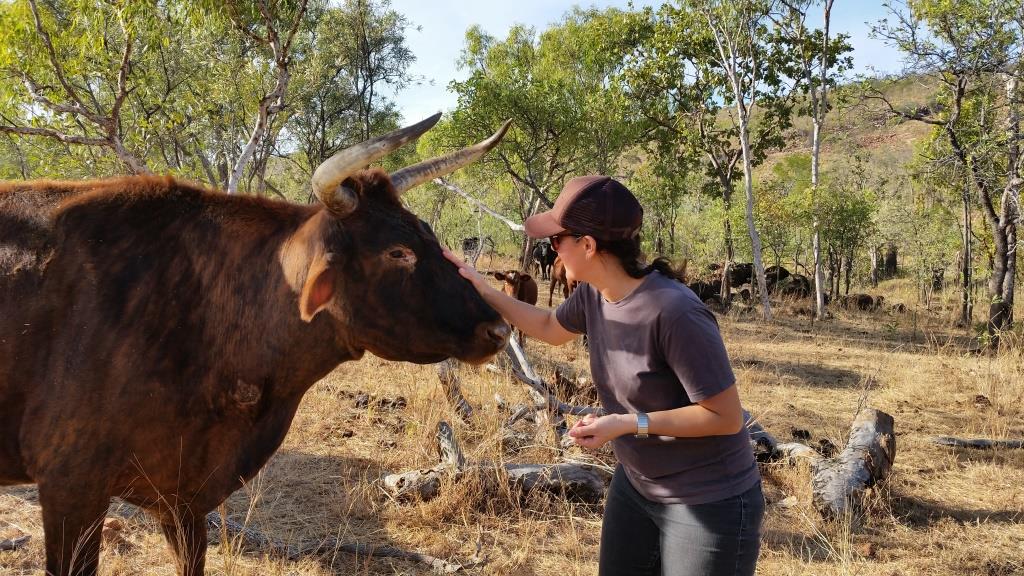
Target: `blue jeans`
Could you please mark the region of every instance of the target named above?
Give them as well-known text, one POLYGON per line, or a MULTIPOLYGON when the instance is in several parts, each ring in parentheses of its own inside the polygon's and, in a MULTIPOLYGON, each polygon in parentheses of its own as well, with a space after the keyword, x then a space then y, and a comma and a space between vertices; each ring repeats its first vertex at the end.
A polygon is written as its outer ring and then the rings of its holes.
POLYGON ((646 499, 632 486, 620 465, 614 474, 606 502, 602 528, 599 571, 600 576, 753 576, 760 546, 761 526, 765 505, 760 482, 742 494, 714 502, 695 505, 657 503, 646 499))

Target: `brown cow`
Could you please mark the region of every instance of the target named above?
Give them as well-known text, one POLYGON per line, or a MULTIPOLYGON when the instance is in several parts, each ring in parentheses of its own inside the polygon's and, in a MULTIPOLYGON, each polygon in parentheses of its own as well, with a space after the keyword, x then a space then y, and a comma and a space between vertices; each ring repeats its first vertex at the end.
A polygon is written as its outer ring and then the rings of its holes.
POLYGON ((510 329, 445 259, 432 230, 400 204, 400 192, 476 159, 499 141, 507 127, 474 147, 388 174, 357 170, 423 133, 437 121, 438 116, 342 151, 319 167, 312 178, 319 205, 300 205, 206 190, 165 177, 145 176, 89 182, 26 182, 0 185, 0 484, 37 483, 42 510, 48 575, 92 575, 97 572, 100 529, 112 495, 153 512, 176 556, 180 575, 202 575, 207 544, 205 515, 254 475, 281 444, 305 392, 340 363, 360 358, 366 350, 389 359, 431 364, 449 357, 480 363, 505 347, 510 329))
MULTIPOLYGON (((532 305, 536 305, 538 298, 538 287, 536 281, 528 274, 514 270, 509 270, 504 272, 493 272, 492 275, 503 283, 503 291, 518 300, 532 305)), ((520 329, 517 332, 520 344, 525 345, 525 337, 520 329)))
POLYGON ((569 277, 564 265, 559 257, 556 256, 552 269, 549 287, 549 297, 548 306, 551 307, 553 300, 553 294, 557 287, 561 287, 562 293, 564 298, 568 298, 571 293, 575 288, 577 284, 575 280, 569 277))

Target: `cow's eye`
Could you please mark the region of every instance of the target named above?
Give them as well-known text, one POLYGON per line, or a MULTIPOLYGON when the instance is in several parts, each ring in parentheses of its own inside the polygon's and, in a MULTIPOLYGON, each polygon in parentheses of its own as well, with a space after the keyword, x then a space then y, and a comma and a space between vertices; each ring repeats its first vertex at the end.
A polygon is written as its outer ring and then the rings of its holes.
POLYGON ((395 250, 390 251, 389 256, 396 259, 400 259, 405 257, 405 253, 403 250, 395 249, 395 250))

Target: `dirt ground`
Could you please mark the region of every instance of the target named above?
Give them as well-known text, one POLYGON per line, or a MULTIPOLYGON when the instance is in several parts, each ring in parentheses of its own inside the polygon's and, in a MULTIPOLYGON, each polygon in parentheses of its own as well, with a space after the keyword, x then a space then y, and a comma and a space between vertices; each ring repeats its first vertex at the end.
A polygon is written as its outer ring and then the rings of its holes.
MULTIPOLYGON (((890 413, 896 420, 897 454, 891 478, 872 490, 863 514, 837 521, 823 521, 811 506, 808 467, 762 464, 768 508, 758 573, 765 575, 1024 575, 1024 450, 987 451, 942 447, 929 441, 935 435, 1024 439, 1024 347, 1020 344, 998 355, 977 354, 964 331, 953 326, 950 307, 927 310, 917 305, 898 279, 876 289, 889 303, 906 302, 908 313, 836 311, 833 319, 812 323, 800 311, 807 303, 780 303, 772 322, 736 309, 719 317, 746 409, 782 442, 808 431, 811 445, 825 439, 842 448, 852 419, 862 403, 890 413)), ((443 485, 440 497, 428 502, 396 503, 379 485, 384 475, 437 463, 434 433, 439 420, 451 421, 468 460, 503 462, 553 462, 557 457, 552 437, 546 432, 519 446, 502 445, 500 428, 507 415, 496 407, 495 392, 511 402, 527 402, 527 389, 508 375, 468 366, 459 370, 464 393, 477 413, 467 422, 460 422, 444 397, 434 367, 388 362, 368 356, 360 362, 342 365, 308 392, 283 446, 259 475, 226 503, 230 517, 288 544, 310 544, 330 538, 415 551, 468 566, 461 573, 530 576, 596 574, 601 508, 579 504, 561 497, 536 494, 523 498, 509 491, 488 491, 471 481, 443 485), (371 396, 365 406, 356 398, 361 392, 371 396)), ((405 560, 375 559, 336 551, 289 561, 245 550, 236 542, 209 547, 207 573, 221 575, 431 574, 429 566, 405 560)), ((156 525, 143 516, 128 515, 102 549, 102 574, 174 574, 174 564, 156 525)), ((34 487, 0 487, 0 539, 30 535, 25 548, 0 553, 0 574, 41 574, 44 537, 34 487)), ((556 349, 531 340, 526 352, 542 377, 552 381, 554 369, 573 377, 588 377, 587 352, 579 341, 556 349)), ((562 399, 583 402, 589 397, 585 386, 562 399)), ((611 467, 607 452, 587 456, 611 467)), ((541 303, 547 300, 547 283, 541 283, 541 303)), ((111 517, 126 510, 115 501, 111 517)))

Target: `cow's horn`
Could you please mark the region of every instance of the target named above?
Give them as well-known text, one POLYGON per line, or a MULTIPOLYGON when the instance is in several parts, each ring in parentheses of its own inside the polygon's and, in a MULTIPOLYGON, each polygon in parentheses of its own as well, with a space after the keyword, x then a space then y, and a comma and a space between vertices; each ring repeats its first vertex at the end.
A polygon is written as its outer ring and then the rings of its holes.
POLYGON ((341 186, 345 179, 370 163, 375 161, 408 142, 416 139, 436 124, 442 114, 438 113, 415 124, 357 144, 338 152, 318 166, 312 177, 313 190, 318 199, 335 213, 344 214, 351 213, 357 207, 358 199, 353 191, 341 186))
POLYGON ((427 181, 450 173, 475 161, 498 144, 506 133, 512 121, 509 119, 490 137, 470 147, 442 156, 430 159, 401 169, 391 175, 392 183, 399 194, 427 181))

